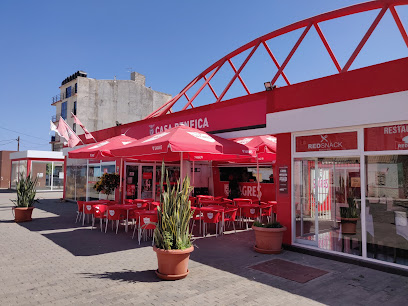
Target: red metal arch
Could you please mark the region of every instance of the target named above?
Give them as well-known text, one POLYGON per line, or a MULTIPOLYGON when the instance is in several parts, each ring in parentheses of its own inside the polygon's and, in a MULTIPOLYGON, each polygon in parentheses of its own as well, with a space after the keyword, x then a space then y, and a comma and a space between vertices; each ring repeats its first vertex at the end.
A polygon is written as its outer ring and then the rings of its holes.
POLYGON ((315 28, 320 38, 331 58, 339 73, 344 73, 348 70, 387 10, 390 10, 396 24, 405 43, 408 48, 408 35, 394 6, 407 5, 408 0, 376 0, 343 8, 315 16, 292 24, 259 37, 228 54, 213 64, 202 72, 195 78, 178 94, 166 103, 149 115, 146 119, 171 113, 171 109, 176 102, 183 96, 188 100, 187 104, 181 109, 184 110, 190 107, 194 108, 193 101, 207 85, 213 94, 217 102, 221 101, 232 85, 238 78, 248 95, 251 94, 240 74, 257 49, 261 46, 263 46, 271 58, 278 70, 271 81, 272 86, 281 75, 288 86, 290 83, 284 72, 285 68, 312 26, 315 28), (380 9, 379 13, 344 66, 340 66, 322 31, 319 26, 320 22, 326 21, 354 14, 370 11, 380 9), (302 28, 304 28, 303 32, 281 65, 278 62, 266 42, 274 38, 302 28), (234 72, 234 75, 219 96, 210 84, 211 80, 226 62, 230 65, 234 72), (252 50, 238 69, 234 65, 231 59, 250 49, 252 50), (187 91, 201 80, 205 81, 191 98, 187 95, 187 91))

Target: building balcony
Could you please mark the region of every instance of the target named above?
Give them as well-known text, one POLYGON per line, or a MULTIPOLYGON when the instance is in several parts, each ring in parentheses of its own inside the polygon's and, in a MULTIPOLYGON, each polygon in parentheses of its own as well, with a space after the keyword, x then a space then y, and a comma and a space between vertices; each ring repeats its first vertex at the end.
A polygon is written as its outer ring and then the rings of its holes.
POLYGON ((63 100, 73 96, 77 94, 77 92, 71 92, 71 94, 68 94, 64 92, 61 93, 57 95, 52 97, 52 105, 63 100))

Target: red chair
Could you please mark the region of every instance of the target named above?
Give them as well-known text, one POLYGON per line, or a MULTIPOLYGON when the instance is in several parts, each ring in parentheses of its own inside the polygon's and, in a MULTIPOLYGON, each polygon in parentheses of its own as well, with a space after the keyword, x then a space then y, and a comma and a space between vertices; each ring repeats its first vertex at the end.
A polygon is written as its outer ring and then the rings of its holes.
POLYGON ((273 212, 273 206, 274 205, 263 202, 260 202, 260 206, 262 210, 261 212, 261 216, 264 217, 266 217, 268 223, 272 221, 271 220, 273 212))
POLYGON ((89 216, 91 216, 93 217, 94 210, 93 207, 94 204, 90 203, 92 202, 83 202, 83 220, 82 225, 84 225, 85 221, 85 216, 88 215, 88 218, 87 216, 88 221, 86 222, 89 222, 89 216))
POLYGON ((139 209, 148 209, 149 201, 144 199, 135 199, 134 201, 133 199, 133 204, 139 209))
MULTIPOLYGON (((108 206, 106 222, 105 230, 105 234, 107 232, 107 228, 109 220, 114 221, 116 221, 116 235, 118 231, 119 222, 126 219, 126 210, 122 208, 114 207, 110 207, 108 206)), ((113 221, 112 223, 112 231, 113 229, 113 221)))
POLYGON ((199 195, 195 197, 197 198, 196 205, 199 205, 197 206, 201 207, 201 201, 204 200, 204 201, 207 200, 212 200, 214 199, 213 196, 205 195, 199 195))
POLYGON ((133 204, 133 200, 131 199, 124 199, 124 204, 133 204))
POLYGON ((277 201, 268 201, 267 203, 271 205, 272 205, 272 215, 271 215, 273 219, 273 221, 276 221, 277 219, 277 201))
MULTIPOLYGON (((140 213, 139 217, 138 236, 138 241, 140 246, 140 244, 141 238, 145 230, 154 230, 158 221, 158 217, 157 214, 146 214, 140 213)), ((136 228, 137 227, 135 227, 132 238, 133 239, 135 234, 136 228)), ((154 243, 154 235, 152 231, 153 239, 152 246, 154 243)), ((144 237, 146 242, 147 239, 147 235, 144 237)))
POLYGON ((197 204, 197 198, 195 197, 190 196, 189 198, 191 206, 196 206, 197 204))
POLYGON ((94 212, 92 222, 92 230, 95 224, 95 219, 99 219, 100 221, 100 225, 101 231, 102 233, 103 224, 103 220, 106 219, 106 212, 108 208, 108 205, 104 204, 98 204, 93 206, 94 210, 94 212))
POLYGON ((201 234, 201 221, 203 217, 203 215, 199 208, 197 207, 191 206, 191 211, 194 211, 193 216, 192 214, 191 220, 193 220, 193 224, 192 222, 190 233, 192 234, 194 229, 195 221, 198 221, 199 223, 199 234, 201 234))
POLYGON ((245 219, 246 219, 246 229, 248 229, 248 223, 249 219, 255 220, 256 219, 260 217, 261 211, 261 206, 257 204, 253 204, 253 205, 244 206, 240 207, 241 212, 240 212, 242 217, 245 219))
POLYGON ((79 222, 78 221, 79 219, 80 221, 83 214, 83 209, 84 201, 77 201, 77 215, 75 223, 79 222))
POLYGON ((204 209, 206 210, 201 210, 203 214, 202 221, 203 219, 203 237, 207 236, 206 235, 206 224, 215 224, 216 230, 216 236, 218 236, 218 225, 222 220, 222 211, 218 210, 210 210, 204 209))
POLYGON ((228 222, 232 222, 234 231, 236 234, 235 221, 236 217, 238 209, 239 208, 226 208, 224 212, 224 226, 222 227, 225 227, 225 223, 228 222))
POLYGON ((244 220, 243 221, 242 211, 242 206, 248 205, 252 205, 252 201, 251 199, 243 198, 234 198, 233 201, 233 205, 237 207, 238 207, 238 211, 237 216, 238 216, 240 220, 240 224, 242 227, 244 220))

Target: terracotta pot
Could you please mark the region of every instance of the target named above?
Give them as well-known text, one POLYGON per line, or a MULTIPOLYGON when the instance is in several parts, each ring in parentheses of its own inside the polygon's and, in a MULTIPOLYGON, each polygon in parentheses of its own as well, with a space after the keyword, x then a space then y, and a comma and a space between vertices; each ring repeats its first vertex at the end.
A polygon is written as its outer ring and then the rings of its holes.
POLYGON ((341 232, 344 234, 356 234, 356 225, 359 218, 341 218, 341 232))
POLYGON ((256 244, 254 248, 256 252, 267 254, 277 254, 281 253, 282 249, 282 242, 283 234, 287 229, 286 227, 278 228, 268 228, 252 226, 252 228, 255 232, 256 244))
POLYGON ((14 214, 15 218, 14 221, 17 222, 22 222, 31 221, 32 219, 32 212, 34 208, 35 207, 13 207, 14 214))
POLYGON ((194 249, 193 245, 189 248, 182 250, 165 250, 154 247, 153 248, 157 255, 158 263, 158 269, 156 273, 158 277, 164 280, 176 280, 184 278, 189 274, 188 263, 190 254, 194 249))

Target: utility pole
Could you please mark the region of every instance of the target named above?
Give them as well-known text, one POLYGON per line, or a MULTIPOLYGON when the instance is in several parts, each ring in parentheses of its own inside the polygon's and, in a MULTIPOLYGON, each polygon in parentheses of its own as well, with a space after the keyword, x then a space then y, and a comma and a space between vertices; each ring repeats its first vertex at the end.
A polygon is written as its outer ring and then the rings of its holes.
POLYGON ((17 151, 19 151, 20 143, 20 137, 19 135, 17 139, 16 139, 18 143, 17 147, 17 151))

